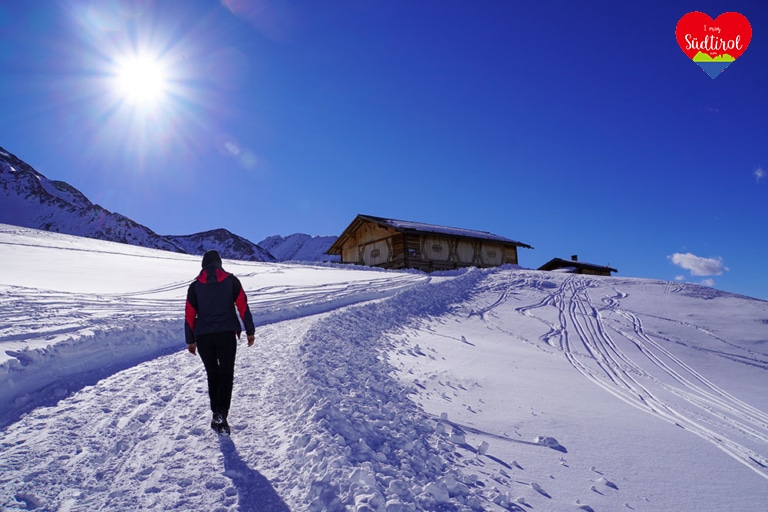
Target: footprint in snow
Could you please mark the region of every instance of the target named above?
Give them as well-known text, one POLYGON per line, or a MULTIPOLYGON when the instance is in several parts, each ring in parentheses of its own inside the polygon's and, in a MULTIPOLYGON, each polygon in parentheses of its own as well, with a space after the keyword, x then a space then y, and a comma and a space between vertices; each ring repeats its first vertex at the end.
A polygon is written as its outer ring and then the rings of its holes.
POLYGON ((23 503, 25 508, 29 510, 33 510, 43 506, 43 502, 38 498, 34 495, 29 493, 17 493, 14 497, 18 502, 23 503))
POLYGON ((545 446, 560 452, 567 453, 567 449, 558 442, 555 438, 551 437, 541 436, 537 436, 535 442, 540 445, 545 446))
POLYGON ((612 489, 617 490, 619 489, 617 485, 604 477, 600 477, 602 478, 598 479, 598 483, 600 483, 612 489))
POLYGON ((546 497, 551 499, 551 497, 538 483, 534 482, 533 481, 530 485, 533 490, 546 497))

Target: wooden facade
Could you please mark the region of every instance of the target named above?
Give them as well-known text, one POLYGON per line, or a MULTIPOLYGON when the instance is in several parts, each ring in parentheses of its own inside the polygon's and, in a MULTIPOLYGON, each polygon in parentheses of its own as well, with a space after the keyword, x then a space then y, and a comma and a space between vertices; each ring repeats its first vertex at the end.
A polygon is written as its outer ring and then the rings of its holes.
POLYGON ((479 268, 498 266, 505 264, 518 264, 518 247, 533 248, 529 245, 485 232, 446 227, 363 215, 358 215, 325 253, 333 255, 340 255, 342 263, 346 263, 394 269, 416 269, 428 272, 474 266, 479 268))
POLYGON ((618 272, 617 270, 608 266, 604 266, 578 261, 577 255, 573 255, 570 260, 555 258, 541 266, 538 270, 566 272, 580 274, 606 276, 611 276, 611 272, 618 272))

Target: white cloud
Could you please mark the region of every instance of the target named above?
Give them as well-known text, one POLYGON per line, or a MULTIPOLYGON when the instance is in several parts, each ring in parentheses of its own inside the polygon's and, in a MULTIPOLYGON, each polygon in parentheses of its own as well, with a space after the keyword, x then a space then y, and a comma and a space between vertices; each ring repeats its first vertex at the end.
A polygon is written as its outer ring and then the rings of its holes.
POLYGON ((691 253, 676 253, 668 257, 672 263, 686 270, 690 271, 691 275, 696 276, 713 276, 722 275, 724 271, 730 270, 724 264, 722 258, 706 258, 697 256, 691 253))
POLYGON ((700 283, 701 285, 709 287, 714 287, 714 285, 715 283, 713 279, 709 278, 705 279, 703 279, 700 283))
POLYGON ((675 277, 675 281, 685 281, 686 277, 683 275, 678 275, 675 277))
POLYGON ((754 174, 755 178, 758 183, 766 176, 766 172, 762 167, 758 167, 754 172, 754 174))

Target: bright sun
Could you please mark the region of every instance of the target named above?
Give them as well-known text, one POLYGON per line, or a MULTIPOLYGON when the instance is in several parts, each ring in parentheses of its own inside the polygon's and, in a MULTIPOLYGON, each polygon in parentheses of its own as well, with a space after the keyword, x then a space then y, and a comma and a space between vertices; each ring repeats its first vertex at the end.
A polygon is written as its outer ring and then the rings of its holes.
POLYGON ((158 60, 148 56, 133 56, 117 63, 117 68, 114 76, 116 91, 119 95, 137 105, 147 106, 157 103, 167 93, 168 87, 167 79, 164 67, 158 60))

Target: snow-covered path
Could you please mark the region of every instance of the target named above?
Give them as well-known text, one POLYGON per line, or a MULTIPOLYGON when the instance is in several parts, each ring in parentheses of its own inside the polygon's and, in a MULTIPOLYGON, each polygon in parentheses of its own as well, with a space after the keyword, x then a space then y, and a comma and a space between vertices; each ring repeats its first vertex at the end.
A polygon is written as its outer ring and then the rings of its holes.
POLYGON ((95 510, 330 511, 593 511, 722 510, 763 511, 768 496, 768 303, 700 287, 658 281, 579 276, 512 269, 470 270, 441 276, 317 266, 224 262, 244 282, 257 326, 255 346, 239 345, 229 439, 211 432, 204 373, 200 359, 184 351, 181 318, 185 285, 200 267, 196 258, 44 234, 0 229, 0 255, 17 267, 0 275, 0 322, 2 425, 0 436, 0 510, 91 511, 95 510), (25 271, 22 255, 35 248, 34 267, 25 271))
POLYGON ((275 335, 260 329, 259 345, 250 348, 240 347, 233 413, 233 440, 221 439, 207 427, 209 416, 204 372, 198 359, 184 352, 163 356, 120 372, 78 392, 53 406, 38 408, 7 429, 3 441, 2 481, 18 482, 20 488, 4 498, 3 509, 11 509, 13 499, 31 509, 40 507, 55 510, 214 510, 238 503, 239 510, 289 510, 274 488, 276 473, 268 471, 280 465, 270 461, 279 445, 275 421, 282 416, 273 412, 280 406, 279 382, 292 373, 288 366, 294 361, 301 320, 275 335))
MULTIPOLYGON (((360 480, 375 483, 375 473, 365 470, 348 482, 356 462, 383 457, 370 448, 382 449, 377 427, 385 427, 407 450, 428 459, 434 448, 424 445, 421 436, 427 437, 435 430, 387 374, 387 365, 377 363, 377 353, 363 349, 366 340, 374 347, 384 330, 398 327, 399 322, 429 310, 439 312, 453 296, 449 293, 421 300, 423 291, 398 300, 395 312, 377 305, 344 311, 341 305, 351 301, 349 289, 359 290, 358 299, 387 295, 386 291, 425 281, 407 275, 391 277, 376 290, 374 281, 366 280, 364 286, 324 287, 323 302, 333 303, 334 315, 321 314, 264 324, 257 329, 257 345, 239 350, 234 405, 231 414, 232 438, 224 441, 207 428, 208 414, 204 373, 198 360, 184 351, 158 357, 119 372, 81 390, 51 406, 37 407, 7 428, 3 439, 2 480, 10 492, 1 505, 10 509, 101 510, 224 510, 233 505, 239 510, 287 510, 306 510, 344 510, 347 502, 356 500, 360 480), (401 413, 399 428, 387 426, 401 413), (349 417, 336 411, 348 407, 349 417), (402 428, 408 436, 396 434, 402 428), (390 410, 382 412, 382 403, 390 410)), ((411 476, 428 486, 430 476, 446 472, 444 461, 434 468, 420 468, 411 476)), ((415 501, 411 484, 403 481, 401 493, 415 501)), ((264 307, 259 299, 253 301, 255 310, 276 310, 275 303, 264 307)), ((300 302, 290 293, 289 306, 300 302)))
MULTIPOLYGON (((5 262, 0 279, 0 427, 17 418, 19 414, 58 399, 86 384, 143 361, 183 348, 183 311, 186 288, 199 271, 200 258, 96 240, 84 239, 0 224, 0 256, 5 262)), ((258 325, 330 311, 347 305, 393 295, 399 290, 429 280, 420 274, 353 271, 340 271, 332 267, 228 262, 228 269, 238 275, 249 293, 254 322, 258 325)))

